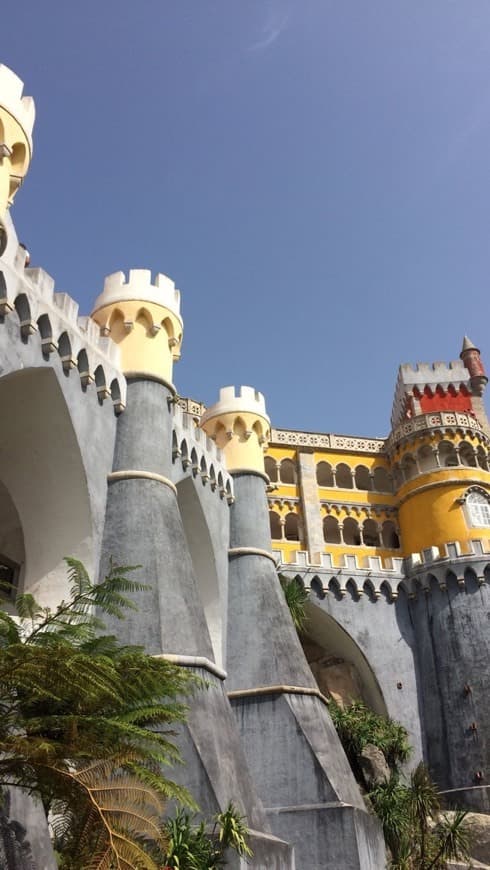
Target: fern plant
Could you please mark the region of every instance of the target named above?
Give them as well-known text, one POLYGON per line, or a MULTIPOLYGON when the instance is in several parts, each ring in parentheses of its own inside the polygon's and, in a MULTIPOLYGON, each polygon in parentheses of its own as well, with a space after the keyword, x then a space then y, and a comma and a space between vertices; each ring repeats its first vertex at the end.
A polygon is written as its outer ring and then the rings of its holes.
POLYGON ((185 719, 186 708, 181 699, 199 684, 186 670, 146 654, 140 648, 120 646, 114 638, 102 635, 103 623, 93 612, 110 614, 119 618, 134 605, 127 595, 147 587, 128 578, 131 568, 112 565, 103 583, 93 585, 82 563, 67 558, 71 595, 54 610, 41 607, 30 594, 17 596, 15 616, 0 608, 0 786, 16 785, 40 796, 52 820, 54 843, 64 870, 107 870, 113 868, 157 870, 160 865, 151 854, 164 854, 166 839, 160 823, 167 797, 195 806, 187 792, 162 774, 162 767, 180 761, 171 728, 185 719))
POLYGON ((300 584, 296 578, 289 578, 283 574, 279 574, 279 579, 294 626, 298 633, 303 633, 307 621, 306 608, 306 604, 308 600, 308 593, 304 587, 300 584))
POLYGON ((248 828, 244 819, 231 801, 226 810, 215 816, 213 829, 208 833, 205 823, 194 824, 189 813, 183 810, 179 811, 175 817, 168 820, 166 828, 169 844, 165 862, 165 870, 217 870, 225 864, 225 853, 228 848, 236 851, 239 856, 247 858, 254 855, 248 843, 248 828))

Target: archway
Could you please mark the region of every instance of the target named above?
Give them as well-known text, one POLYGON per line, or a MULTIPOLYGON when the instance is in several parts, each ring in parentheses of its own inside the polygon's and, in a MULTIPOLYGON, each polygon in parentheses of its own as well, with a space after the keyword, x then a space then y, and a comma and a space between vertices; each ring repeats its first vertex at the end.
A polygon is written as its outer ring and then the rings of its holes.
POLYGON ((223 659, 223 651, 222 647, 223 639, 222 610, 220 598, 219 583, 216 561, 213 545, 203 506, 196 491, 196 484, 193 477, 187 476, 177 483, 178 504, 192 561, 200 595, 213 648, 216 663, 221 666, 223 659))
POLYGON ((23 369, 0 379, 0 406, 2 410, 2 425, 0 429, 0 509, 9 523, 1 547, 15 549, 18 555, 11 557, 15 563, 20 558, 19 589, 32 593, 43 605, 56 606, 67 593, 65 556, 74 556, 83 562, 91 574, 95 570, 90 505, 86 477, 79 446, 70 415, 54 371, 49 368, 23 369))
POLYGON ((384 716, 389 715, 380 686, 373 670, 365 656, 357 644, 335 619, 310 600, 306 606, 307 618, 305 632, 301 640, 305 654, 322 694, 333 697, 339 704, 348 704, 355 700, 362 700, 369 708, 384 716))

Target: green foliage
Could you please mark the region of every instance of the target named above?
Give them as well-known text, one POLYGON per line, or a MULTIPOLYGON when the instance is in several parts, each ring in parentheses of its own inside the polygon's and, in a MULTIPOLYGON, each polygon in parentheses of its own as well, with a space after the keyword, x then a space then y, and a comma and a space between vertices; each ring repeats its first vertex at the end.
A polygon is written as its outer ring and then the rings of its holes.
POLYGON ((405 785, 400 782, 396 773, 388 783, 376 787, 369 795, 372 804, 382 823, 386 842, 392 854, 391 870, 438 870, 445 867, 448 860, 468 858, 469 838, 464 826, 465 812, 457 812, 452 820, 440 812, 437 790, 429 775, 427 768, 421 762, 412 774, 409 784, 405 785))
POLYGON ((126 609, 135 607, 128 594, 147 588, 125 576, 133 569, 111 565, 107 578, 100 584, 92 584, 82 564, 69 558, 70 597, 54 610, 41 607, 30 594, 19 595, 16 601, 17 618, 0 608, 0 786, 16 785, 39 795, 52 814, 55 845, 63 870, 108 870, 113 867, 157 869, 144 844, 149 840, 163 849, 166 841, 157 822, 169 797, 194 806, 187 792, 161 774, 162 766, 181 760, 173 740, 171 726, 185 719, 186 709, 180 698, 194 689, 198 682, 187 671, 158 658, 148 656, 140 648, 120 646, 113 637, 99 635, 104 626, 93 610, 122 618, 126 609))
POLYGON ((307 621, 306 611, 305 607, 308 600, 308 594, 305 588, 294 578, 289 578, 282 574, 278 574, 281 585, 291 616, 294 625, 298 633, 303 632, 307 621))
POLYGON ((342 707, 330 699, 329 704, 330 714, 350 762, 357 774, 359 769, 359 756, 366 745, 373 744, 382 751, 390 767, 394 768, 408 759, 411 750, 406 729, 399 723, 387 717, 382 716, 369 709, 362 701, 356 701, 346 707, 342 707))
POLYGON ((244 819, 231 802, 225 811, 216 815, 213 830, 209 834, 204 823, 194 824, 189 814, 182 809, 174 818, 167 821, 166 829, 169 845, 165 860, 166 868, 176 868, 176 870, 216 870, 225 864, 224 854, 228 848, 235 850, 242 857, 252 857, 253 853, 247 843, 248 829, 244 819))

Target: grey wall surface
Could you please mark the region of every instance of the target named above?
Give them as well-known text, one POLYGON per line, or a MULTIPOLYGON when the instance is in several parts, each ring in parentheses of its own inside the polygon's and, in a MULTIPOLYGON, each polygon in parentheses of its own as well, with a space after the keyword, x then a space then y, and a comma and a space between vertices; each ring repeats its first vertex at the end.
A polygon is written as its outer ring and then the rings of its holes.
MULTIPOLYGON (((432 578, 428 592, 418 594, 410 603, 410 613, 413 621, 418 659, 418 676, 423 703, 423 719, 427 750, 427 757, 431 772, 441 790, 462 789, 447 795, 448 802, 482 811, 490 811, 490 803, 486 779, 490 766, 490 742, 488 728, 490 717, 490 679, 488 665, 490 658, 490 592, 487 584, 479 585, 472 570, 465 572, 465 583, 459 586, 455 575, 447 578, 446 589, 441 589, 436 579, 432 578), (483 779, 480 783, 474 774, 482 770, 483 779), (477 730, 471 729, 474 722, 477 730)), ((460 566, 454 565, 455 572, 460 573, 460 566)))

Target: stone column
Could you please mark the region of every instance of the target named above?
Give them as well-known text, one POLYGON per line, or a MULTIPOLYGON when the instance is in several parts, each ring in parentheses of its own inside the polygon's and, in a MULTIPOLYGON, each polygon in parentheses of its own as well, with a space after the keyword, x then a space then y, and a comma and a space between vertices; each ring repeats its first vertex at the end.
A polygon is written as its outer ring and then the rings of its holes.
POLYGON ((290 617, 271 554, 263 459, 259 441, 268 435, 269 424, 262 395, 243 386, 238 396, 231 387, 221 391, 220 401, 205 413, 202 425, 224 450, 228 468, 234 477, 235 501, 231 508, 228 635, 227 653, 229 693, 253 776, 275 834, 292 842, 295 846, 297 866, 303 870, 322 870, 327 867, 337 870, 379 870, 385 863, 384 843, 378 821, 368 813, 330 718, 327 707, 319 692, 290 617), (242 437, 241 423, 247 421, 248 438, 242 437))
POLYGON ((316 478, 316 466, 313 451, 299 450, 298 455, 299 485, 300 489, 302 512, 304 520, 306 546, 310 563, 318 565, 321 563, 321 554, 324 549, 323 529, 318 494, 318 486, 316 478))
POLYGON ((113 469, 109 477, 101 572, 103 577, 111 557, 119 564, 141 565, 132 575, 151 587, 134 595, 138 609, 123 621, 104 620, 123 643, 142 645, 151 655, 164 656, 191 669, 208 684, 187 701, 190 708, 185 725, 179 729, 177 741, 186 764, 171 771, 172 778, 188 787, 206 819, 227 808, 230 801, 248 818, 255 856, 250 865, 258 870, 292 868, 291 847, 271 836, 263 808, 254 788, 224 685, 225 674, 215 664, 212 646, 177 499, 176 488, 170 479, 172 464, 172 426, 174 390, 170 380, 177 343, 171 340, 181 325, 175 288, 168 288, 162 275, 153 287, 148 273, 132 272, 127 283, 111 276, 101 297, 97 300, 95 316, 120 337, 123 367, 128 381, 127 408, 118 421, 113 469), (137 333, 142 302, 154 317, 153 326, 145 322, 137 333), (160 346, 161 356, 150 343, 161 336, 160 326, 166 333, 160 346), (159 299, 158 290, 163 286, 166 290, 159 299), (134 328, 128 326, 134 316, 134 328))

